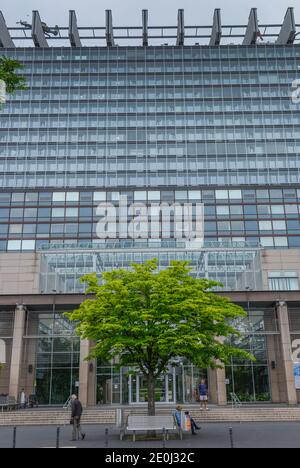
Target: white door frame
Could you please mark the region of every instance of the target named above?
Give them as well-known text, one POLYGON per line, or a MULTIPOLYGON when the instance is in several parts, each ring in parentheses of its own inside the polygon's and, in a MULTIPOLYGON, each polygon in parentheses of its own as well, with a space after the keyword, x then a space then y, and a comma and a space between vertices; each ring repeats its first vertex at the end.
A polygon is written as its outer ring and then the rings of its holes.
MULTIPOLYGON (((158 404, 175 404, 176 402, 176 381, 175 368, 173 368, 172 371, 172 384, 171 382, 173 393, 173 399, 169 401, 169 375, 171 374, 166 374, 164 379, 165 383, 165 389, 166 401, 160 402, 155 402, 158 404)), ((132 401, 132 387, 133 383, 132 380, 133 375, 129 375, 128 383, 129 387, 129 405, 144 405, 148 402, 140 401, 139 402, 140 390, 140 379, 141 375, 137 373, 136 375, 135 373, 136 379, 136 391, 137 401, 132 401)))

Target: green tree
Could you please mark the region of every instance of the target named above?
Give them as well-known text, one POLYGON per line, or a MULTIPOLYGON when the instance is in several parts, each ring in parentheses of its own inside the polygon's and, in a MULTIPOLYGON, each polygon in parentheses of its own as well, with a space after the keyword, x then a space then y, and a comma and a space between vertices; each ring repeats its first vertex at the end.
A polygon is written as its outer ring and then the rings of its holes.
POLYGON ((117 358, 120 366, 131 366, 143 374, 147 381, 148 389, 148 415, 155 415, 155 386, 157 378, 166 371, 170 362, 175 359, 184 358, 198 367, 217 367, 216 361, 226 363, 233 356, 251 359, 250 355, 243 350, 235 348, 222 339, 238 332, 230 325, 230 321, 246 315, 243 309, 210 290, 219 283, 203 279, 197 279, 191 276, 188 262, 174 262, 165 270, 158 271, 157 260, 151 260, 144 264, 132 265, 132 270, 121 269, 103 273, 101 284, 96 274, 91 274, 83 277, 82 282, 88 283, 87 294, 94 295, 83 302, 77 310, 66 314, 70 319, 77 322, 77 332, 82 339, 89 339, 96 343, 89 358, 94 357, 107 360, 117 358))
POLYGON ((27 89, 25 77, 18 73, 16 73, 24 67, 19 61, 6 57, 2 56, 0 59, 0 81, 4 81, 6 87, 6 91, 8 94, 12 94, 18 90, 25 90, 27 89))

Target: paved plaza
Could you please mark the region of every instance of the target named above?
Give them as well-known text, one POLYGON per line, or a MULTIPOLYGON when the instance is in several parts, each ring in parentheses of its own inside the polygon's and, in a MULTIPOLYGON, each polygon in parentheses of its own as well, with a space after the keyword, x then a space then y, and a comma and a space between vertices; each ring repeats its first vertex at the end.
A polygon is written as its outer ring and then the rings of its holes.
MULTIPOLYGON (((185 435, 183 441, 176 439, 166 441, 166 449, 219 448, 230 448, 229 426, 233 428, 234 448, 300 448, 300 423, 295 422, 273 423, 209 423, 203 424, 201 429, 196 436, 185 435)), ((154 448, 159 449, 163 448, 163 440, 153 441, 136 441, 134 444, 130 438, 121 442, 118 437, 119 433, 115 426, 89 425, 84 428, 87 435, 85 441, 71 442, 71 427, 67 426, 61 427, 60 440, 60 447, 93 448, 154 448), (105 436, 105 429, 108 429, 108 437, 105 436)), ((17 427, 16 448, 27 448, 56 447, 56 426, 25 427, 17 427)), ((0 448, 11 448, 13 440, 13 427, 0 427, 0 448)))

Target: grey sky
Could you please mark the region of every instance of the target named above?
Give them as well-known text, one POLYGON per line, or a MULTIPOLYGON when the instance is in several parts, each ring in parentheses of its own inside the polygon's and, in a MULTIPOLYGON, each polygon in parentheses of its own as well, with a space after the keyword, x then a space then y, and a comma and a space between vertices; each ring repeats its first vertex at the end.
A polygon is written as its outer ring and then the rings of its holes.
POLYGON ((299 0, 216 0, 212 2, 195 0, 95 0, 2 0, 1 9, 9 26, 13 26, 19 19, 31 21, 31 11, 35 9, 39 10, 43 21, 51 25, 68 26, 68 10, 73 9, 77 11, 78 26, 104 26, 105 20, 104 9, 113 9, 113 20, 114 26, 131 25, 141 24, 141 9, 149 9, 149 25, 176 25, 178 8, 185 8, 185 24, 190 25, 212 24, 213 8, 222 8, 222 22, 227 24, 236 23, 246 24, 251 7, 257 7, 260 23, 278 23, 282 22, 286 9, 295 6, 296 22, 300 24, 300 7, 299 0))

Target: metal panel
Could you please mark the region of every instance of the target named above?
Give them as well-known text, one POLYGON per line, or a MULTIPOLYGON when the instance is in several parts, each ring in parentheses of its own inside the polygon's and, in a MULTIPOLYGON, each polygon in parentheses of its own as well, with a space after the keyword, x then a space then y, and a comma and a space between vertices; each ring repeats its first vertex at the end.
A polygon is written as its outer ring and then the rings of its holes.
POLYGON ((32 25, 32 36, 34 43, 36 47, 44 48, 49 47, 48 43, 45 37, 43 26, 40 17, 39 12, 35 10, 34 12, 33 10, 32 25))
POLYGON ((70 10, 69 13, 69 36, 70 42, 72 47, 82 47, 82 45, 77 25, 77 21, 76 14, 74 10, 70 10))
POLYGON ((259 34, 258 26, 257 13, 257 9, 252 7, 249 17, 248 25, 247 28, 243 42, 243 45, 252 45, 256 44, 257 38, 259 34))
POLYGON ((291 44, 294 42, 296 33, 296 29, 294 13, 294 9, 292 8, 288 8, 286 13, 282 27, 278 37, 276 41, 276 44, 284 45, 285 44, 291 44))
POLYGON ((179 9, 178 11, 177 30, 177 46, 183 46, 184 44, 184 11, 183 9, 179 9))
POLYGON ((212 32, 210 41, 209 45, 212 46, 220 45, 221 38, 222 34, 221 17, 221 10, 219 9, 215 9, 214 13, 213 22, 212 32))
POLYGON ((142 10, 142 14, 143 32, 143 46, 148 46, 148 10, 142 10))
POLYGON ((112 14, 112 11, 110 10, 106 10, 106 36, 107 46, 115 46, 115 44, 113 34, 112 14))
POLYGON ((0 12, 0 47, 9 48, 14 48, 15 46, 11 38, 3 15, 1 11, 0 12))

